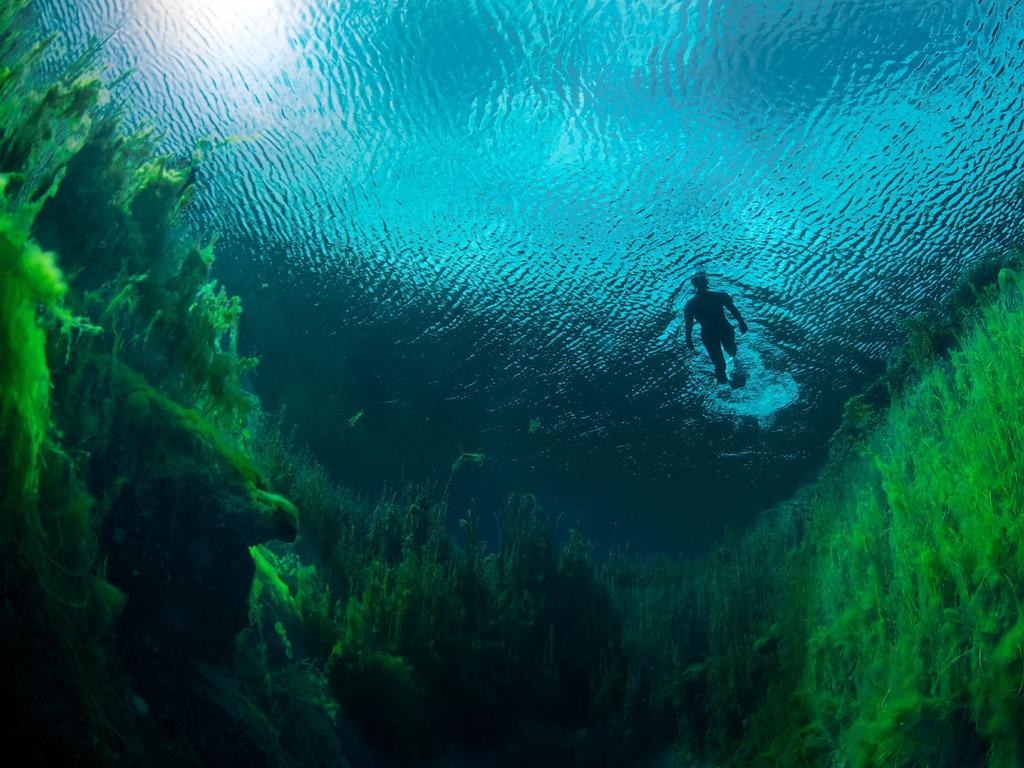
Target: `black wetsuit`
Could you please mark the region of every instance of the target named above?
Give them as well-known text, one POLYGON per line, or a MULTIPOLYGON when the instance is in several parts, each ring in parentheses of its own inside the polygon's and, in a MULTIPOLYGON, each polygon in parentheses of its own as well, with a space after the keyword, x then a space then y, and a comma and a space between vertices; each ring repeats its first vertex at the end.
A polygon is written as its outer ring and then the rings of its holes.
POLYGON ((694 320, 700 324, 702 341, 714 365, 716 377, 719 383, 728 383, 723 349, 732 357, 737 351, 734 327, 726 319, 724 311, 726 309, 739 321, 741 330, 745 330, 745 324, 728 293, 704 290, 699 292, 686 303, 684 310, 687 343, 692 344, 691 332, 694 320))

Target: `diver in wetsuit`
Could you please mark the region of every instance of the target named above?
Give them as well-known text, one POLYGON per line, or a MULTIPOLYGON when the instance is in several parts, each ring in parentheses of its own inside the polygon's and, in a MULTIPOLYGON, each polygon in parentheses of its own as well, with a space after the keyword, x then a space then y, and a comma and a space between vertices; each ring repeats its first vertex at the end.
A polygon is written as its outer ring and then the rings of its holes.
MULTIPOLYGON (((695 351, 692 336, 693 325, 695 320, 700 324, 702 342, 714 366, 717 381, 721 384, 730 383, 726 373, 726 364, 722 349, 733 358, 737 351, 734 328, 725 317, 725 308, 737 320, 740 333, 747 333, 747 326, 727 292, 710 292, 708 278, 702 273, 691 278, 691 282, 697 293, 685 304, 684 311, 686 342, 691 351, 695 351)), ((735 385, 743 385, 740 381, 735 385)))

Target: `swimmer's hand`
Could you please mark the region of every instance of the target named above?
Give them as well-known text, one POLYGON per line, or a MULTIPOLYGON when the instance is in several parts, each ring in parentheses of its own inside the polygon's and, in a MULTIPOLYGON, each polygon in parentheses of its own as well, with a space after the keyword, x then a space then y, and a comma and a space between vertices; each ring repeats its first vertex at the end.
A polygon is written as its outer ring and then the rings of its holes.
POLYGON ((746 334, 748 329, 747 325, 744 321, 740 320, 738 324, 739 329, 742 334, 746 334))

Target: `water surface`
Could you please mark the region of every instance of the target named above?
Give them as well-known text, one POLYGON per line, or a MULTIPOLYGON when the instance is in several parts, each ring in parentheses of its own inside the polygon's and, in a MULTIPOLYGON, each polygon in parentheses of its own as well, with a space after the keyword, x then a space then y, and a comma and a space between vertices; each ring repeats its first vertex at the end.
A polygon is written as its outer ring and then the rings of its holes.
POLYGON ((254 385, 269 408, 280 409, 341 479, 372 493, 405 480, 444 479, 460 451, 485 452, 485 466, 460 470, 452 484, 453 505, 492 506, 512 490, 535 490, 549 507, 595 536, 665 549, 697 550, 789 492, 820 459, 844 399, 880 370, 906 319, 933 308, 971 263, 1020 234, 1011 227, 1024 157, 1024 14, 1015 2, 866 1, 576 2, 379 2, 139 0, 40 0, 42 24, 61 33, 70 53, 101 37, 104 64, 132 72, 116 92, 134 122, 160 129, 168 151, 190 154, 200 140, 211 139, 189 223, 202 235, 220 234, 218 274, 246 303, 244 343, 263 357, 254 385), (733 296, 751 327, 740 346, 752 378, 745 390, 719 389, 704 356, 687 353, 678 316, 698 268, 733 296))

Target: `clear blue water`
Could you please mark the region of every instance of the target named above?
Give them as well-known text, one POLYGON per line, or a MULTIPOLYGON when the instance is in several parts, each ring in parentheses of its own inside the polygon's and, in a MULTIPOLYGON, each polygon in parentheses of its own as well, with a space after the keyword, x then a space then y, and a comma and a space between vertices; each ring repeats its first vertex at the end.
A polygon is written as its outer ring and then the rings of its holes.
POLYGON ((113 71, 132 70, 115 94, 135 121, 161 130, 168 151, 189 154, 200 140, 212 138, 189 222, 199 234, 220 233, 218 274, 246 303, 244 343, 264 359, 253 384, 269 407, 281 409, 342 480, 372 492, 407 479, 444 478, 461 450, 486 452, 485 467, 459 473, 452 487, 453 505, 492 504, 512 490, 535 490, 546 504, 597 537, 671 549, 698 549, 791 491, 820 460, 844 399, 880 370, 906 319, 930 309, 984 252, 1021 236, 1010 225, 1024 165, 1024 12, 1016 2, 834 1, 548 2, 323 2, 319 0, 41 0, 42 18, 73 53, 100 36, 103 62, 113 71), (717 388, 706 356, 687 353, 678 316, 698 268, 734 297, 751 328, 739 345, 751 381, 743 391, 717 388))

